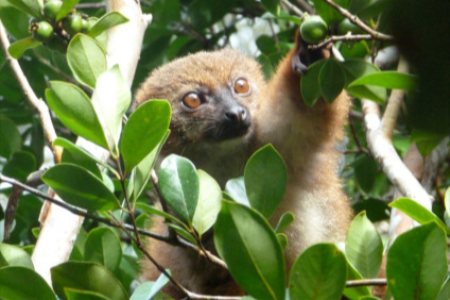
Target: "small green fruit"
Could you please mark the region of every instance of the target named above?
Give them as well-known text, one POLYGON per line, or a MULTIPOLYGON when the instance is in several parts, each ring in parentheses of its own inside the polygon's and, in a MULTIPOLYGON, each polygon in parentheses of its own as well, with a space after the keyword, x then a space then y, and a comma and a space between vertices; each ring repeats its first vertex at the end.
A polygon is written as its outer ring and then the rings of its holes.
POLYGON ((53 32, 53 28, 48 22, 44 21, 40 21, 40 22, 36 24, 36 30, 33 34, 33 35, 37 40, 41 41, 45 41, 49 40, 52 36, 53 32))
POLYGON ((49 19, 54 20, 58 14, 61 9, 63 2, 59 0, 50 0, 44 5, 43 12, 45 17, 49 19))
POLYGON ((349 19, 345 18, 344 20, 340 22, 337 28, 337 33, 340 35, 345 35, 349 32, 351 32, 353 34, 361 34, 365 32, 359 27, 351 22, 349 19))
POLYGON ((320 16, 314 15, 315 16, 310 16, 303 21, 300 27, 300 31, 302 39, 308 43, 312 44, 316 44, 322 41, 326 36, 328 31, 328 27, 324 20, 320 16))
POLYGON ((68 34, 72 36, 81 31, 82 27, 82 18, 80 15, 76 14, 72 14, 70 15, 69 15, 63 19, 63 27, 68 34))

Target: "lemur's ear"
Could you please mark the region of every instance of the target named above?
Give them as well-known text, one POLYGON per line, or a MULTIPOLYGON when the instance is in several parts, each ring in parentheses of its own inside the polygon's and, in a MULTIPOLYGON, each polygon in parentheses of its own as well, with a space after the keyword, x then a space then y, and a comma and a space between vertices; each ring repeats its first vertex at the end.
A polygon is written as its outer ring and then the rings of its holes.
POLYGON ((308 66, 321 59, 330 57, 328 50, 318 49, 308 49, 309 44, 304 41, 301 37, 299 29, 297 30, 295 38, 295 54, 292 58, 292 67, 294 71, 300 74, 304 74, 308 71, 308 66))

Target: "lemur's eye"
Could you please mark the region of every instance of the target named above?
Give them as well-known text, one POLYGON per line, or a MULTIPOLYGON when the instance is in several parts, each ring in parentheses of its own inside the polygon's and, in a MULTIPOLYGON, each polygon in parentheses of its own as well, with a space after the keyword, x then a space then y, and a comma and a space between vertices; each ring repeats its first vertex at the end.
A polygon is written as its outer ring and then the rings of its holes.
POLYGON ((250 89, 250 86, 247 80, 242 78, 241 78, 237 80, 236 81, 234 87, 235 92, 238 94, 243 94, 247 93, 250 89))
POLYGON ((190 108, 194 109, 198 107, 199 107, 202 102, 200 97, 199 94, 192 92, 190 92, 184 96, 182 100, 185 105, 190 108))

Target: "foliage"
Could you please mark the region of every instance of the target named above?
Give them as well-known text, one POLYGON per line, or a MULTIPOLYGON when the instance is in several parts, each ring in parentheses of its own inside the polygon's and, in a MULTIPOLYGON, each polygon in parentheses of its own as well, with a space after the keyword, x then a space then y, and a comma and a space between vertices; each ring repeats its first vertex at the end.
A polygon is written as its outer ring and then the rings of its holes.
MULTIPOLYGON (((230 273, 249 295, 258 299, 339 299, 344 295, 350 299, 369 299, 370 288, 346 288, 346 280, 372 279, 379 274, 384 249, 383 240, 373 223, 388 219, 386 200, 392 187, 373 159, 360 151, 351 151, 346 156, 346 167, 342 170, 348 193, 353 200, 356 214, 347 234, 345 247, 324 243, 311 246, 300 255, 286 279, 283 252, 288 241, 283 233, 295 217, 287 211, 273 228, 267 221, 281 201, 287 182, 286 168, 281 157, 273 146, 268 145, 255 153, 248 161, 242 178, 230 179, 223 194, 216 180, 183 157, 171 155, 162 162, 158 174, 160 192, 177 218, 147 204, 144 194, 154 188, 149 182, 151 170, 168 135, 171 109, 166 101, 157 99, 145 103, 129 115, 126 125, 121 122, 131 103, 131 95, 117 66, 107 70, 105 51, 106 30, 128 20, 117 13, 105 14, 104 8, 78 9, 76 14, 71 11, 76 5, 99 1, 65 1, 56 13, 45 13, 42 0, 0 0, 0 18, 15 42, 8 51, 18 59, 38 97, 45 98, 53 113, 58 137, 53 144, 65 148, 61 163, 50 167, 42 176, 42 189, 51 188, 67 202, 76 207, 85 209, 96 217, 86 219, 69 261, 52 269, 53 291, 34 269, 30 257, 36 238, 37 216, 42 200, 31 194, 23 193, 16 212, 14 227, 8 242, 0 244, 0 299, 145 299, 162 297, 160 290, 169 280, 163 275, 155 283, 145 283, 134 290, 133 280, 138 277, 138 254, 133 246, 137 233, 130 229, 135 223, 147 229, 150 216, 159 215, 171 220, 171 227, 181 238, 195 246, 201 246, 201 237, 212 227, 218 253, 228 266, 230 273), (110 152, 113 163, 107 166, 72 142, 79 135, 110 152), (61 30, 58 24, 80 13, 85 22, 92 20, 91 28, 61 30), (110 102, 93 105, 90 98, 91 88, 111 86, 110 102), (50 37, 39 31, 38 22, 47 22, 52 26, 50 37), (117 219, 128 224, 128 229, 120 229, 117 219), (104 227, 99 220, 116 227, 104 227), (28 26, 30 15, 35 19, 28 26)), ((278 62, 292 45, 292 37, 302 20, 280 9, 279 1, 225 1, 220 7, 212 0, 141 1, 143 10, 153 14, 154 21, 144 40, 142 55, 135 81, 136 86, 153 69, 167 60, 198 50, 219 48, 235 41, 243 24, 260 22, 278 29, 256 39, 259 60, 266 75, 270 76, 278 62)), ((447 256, 448 214, 441 202, 435 205, 435 213, 429 212, 411 200, 403 198, 389 205, 402 211, 423 225, 403 234, 391 244, 387 260, 387 282, 389 291, 395 299, 448 299, 450 294, 447 256)), ((386 43, 370 40, 344 41, 335 44, 345 58, 344 62, 334 59, 315 62, 301 80, 301 92, 307 105, 312 106, 321 97, 331 103, 344 88, 353 97, 371 99, 384 106, 390 89, 406 89, 412 92, 411 102, 420 98, 424 88, 428 90, 433 83, 423 79, 428 62, 417 61, 417 75, 404 74, 392 70, 382 71, 364 58, 383 48, 386 43)), ((0 54, 0 173, 26 183, 28 175, 42 167, 46 156, 43 133, 40 122, 23 97, 2 52, 0 54)), ((398 35, 396 27, 392 30, 390 14, 401 8, 416 13, 407 0, 402 0, 392 8, 383 1, 341 1, 334 1, 380 32, 398 35)), ((405 114, 400 121, 394 143, 402 156, 412 141, 419 141, 428 154, 442 137, 443 130, 427 123, 428 119, 417 122, 405 114)), ((337 34, 348 20, 321 0, 310 1, 328 28, 317 44, 337 34)), ((351 130, 357 142, 352 140, 347 147, 351 150, 365 147, 361 120, 353 120, 351 130)), ((0 220, 5 221, 5 204, 13 189, 3 183, 0 187, 0 220)), ((448 96, 443 88, 430 93, 434 98, 448 96)), ((446 164, 440 174, 442 185, 447 185, 446 164)), ((442 58, 445 51, 437 49, 436 56, 442 58)), ((414 34, 419 25, 409 23, 414 34)), ((432 5, 420 2, 424 11, 432 5)), ((421 24, 431 19, 420 16, 421 24)), ((448 75, 438 72, 439 80, 448 75)), ((1 241, 4 235, 2 225, 0 232, 1 241)), ((361 110, 356 102, 354 111, 361 110)), ((407 57, 415 57, 406 50, 407 57)), ((424 51, 422 56, 433 56, 424 51)))

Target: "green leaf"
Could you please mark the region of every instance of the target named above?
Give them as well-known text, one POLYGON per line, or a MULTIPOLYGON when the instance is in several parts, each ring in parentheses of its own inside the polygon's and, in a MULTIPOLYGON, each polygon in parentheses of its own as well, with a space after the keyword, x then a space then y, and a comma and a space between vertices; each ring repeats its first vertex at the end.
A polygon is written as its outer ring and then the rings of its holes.
POLYGON ((248 199, 245 187, 245 183, 244 178, 242 175, 241 177, 228 180, 225 187, 225 192, 235 201, 243 205, 250 207, 250 203, 248 199))
POLYGON ((63 291, 67 288, 76 289, 86 291, 94 292, 104 296, 109 299, 114 300, 125 300, 129 299, 127 293, 118 280, 112 273, 102 266, 94 263, 86 262, 66 262, 51 269, 51 276, 54 290, 59 297, 63 299, 68 299, 63 291))
POLYGON ((194 228, 196 229, 200 237, 208 230, 213 226, 216 221, 217 216, 221 209, 222 192, 220 187, 218 183, 208 174, 202 170, 197 170, 197 173, 199 181, 199 196, 192 223, 194 228))
POLYGON ((314 245, 308 248, 298 257, 291 270, 289 286, 290 294, 290 299, 303 299, 305 300, 312 299, 340 300, 344 290, 347 276, 347 263, 344 255, 335 245, 322 243, 314 245))
POLYGON ((0 298, 6 300, 45 300, 56 299, 56 298, 53 292, 42 277, 32 270, 26 267, 14 266, 10 266, 6 267, 0 268, 0 298))
POLYGON ((97 79, 107 68, 107 64, 105 51, 95 39, 89 36, 82 34, 76 34, 70 41, 67 52, 67 59, 69 66, 73 73, 77 81, 90 87, 95 89, 97 79))
POLYGON ((195 245, 199 244, 189 231, 186 230, 185 227, 182 227, 172 223, 168 223, 167 226, 175 231, 175 232, 186 240, 195 245))
POLYGON ((68 164, 58 164, 46 171, 42 176, 42 180, 53 189, 54 189, 57 194, 67 202, 73 205, 90 210, 110 210, 120 208, 120 203, 114 195, 103 183, 100 179, 88 171, 76 165, 68 164))
POLYGON ((69 288, 65 288, 64 291, 68 300, 108 300, 108 298, 98 293, 80 290, 69 288))
MULTIPOLYGON (((146 282, 140 285, 134 292, 130 299, 131 300, 151 299, 168 283, 169 279, 163 274, 161 274, 159 278, 158 278, 156 282, 146 282)), ((171 274, 170 270, 166 269, 166 271, 170 274, 171 274)))
MULTIPOLYGON (((418 203, 411 199, 405 198, 400 198, 389 204, 389 206, 393 207, 403 212, 415 220, 419 223, 423 225, 431 222, 435 222, 440 227, 450 235, 450 230, 444 223, 441 219, 418 203)), ((448 200, 446 199, 446 205, 448 200)))
POLYGON ((42 17, 41 13, 41 9, 37 0, 7 0, 8 2, 20 10, 24 12, 37 18, 41 18, 42 17))
POLYGON ((147 183, 150 178, 152 169, 153 169, 157 158, 166 140, 170 133, 170 130, 167 130, 166 135, 156 147, 134 168, 131 174, 127 192, 129 196, 131 202, 134 203, 138 198, 143 191, 147 183))
POLYGON ((375 227, 366 216, 365 212, 362 212, 355 217, 351 224, 347 233, 346 242, 346 254, 349 261, 364 278, 376 278, 378 275, 382 260, 383 252, 383 244, 380 235, 375 227))
MULTIPOLYGON (((368 286, 361 286, 357 287, 353 287, 345 288, 344 292, 343 293, 348 299, 355 300, 361 300, 366 297, 371 295, 371 292, 368 286)), ((362 280, 364 279, 362 275, 349 263, 347 263, 347 281, 352 280, 362 280)))
POLYGON ((351 83, 350 82, 349 88, 360 85, 369 85, 378 86, 390 89, 399 89, 412 90, 416 88, 418 84, 418 78, 414 75, 402 73, 394 71, 383 71, 383 72, 368 74, 359 78, 351 83))
POLYGON ((184 226, 184 223, 173 216, 169 214, 154 207, 144 203, 138 202, 135 207, 149 214, 160 216, 166 219, 168 219, 183 226, 184 226))
POLYGON ((366 85, 362 86, 348 87, 349 84, 357 79, 366 75, 379 72, 379 68, 374 65, 369 63, 362 59, 349 59, 342 63, 345 75, 346 85, 346 89, 349 94, 355 97, 362 98, 366 98, 382 104, 386 101, 386 89, 381 87, 373 86, 368 86, 366 85))
POLYGON ((86 240, 84 254, 85 260, 98 263, 102 265, 112 272, 116 270, 120 264, 122 253, 121 242, 118 236, 112 229, 105 227, 100 227, 92 230, 89 233, 86 240))
POLYGON ((103 32, 115 26, 128 22, 129 20, 117 11, 113 11, 104 15, 100 18, 89 32, 89 36, 94 37, 98 36, 99 35, 103 32))
POLYGON ((75 7, 78 3, 81 0, 64 0, 63 4, 61 8, 56 17, 56 22, 58 22, 61 20, 71 12, 75 7))
POLYGON ((138 107, 131 115, 123 131, 120 147, 125 166, 125 173, 129 174, 133 168, 143 160, 146 156, 150 154, 166 135, 170 123, 171 113, 171 108, 168 102, 164 100, 151 100, 153 101, 148 101, 138 107))
POLYGON ((160 189, 162 196, 169 206, 186 221, 191 224, 197 204, 199 196, 199 179, 194 165, 188 159, 172 154, 162 161, 158 174, 160 189))
POLYGON ((284 252, 288 244, 288 240, 286 234, 281 233, 277 233, 276 235, 279 243, 283 252, 284 252))
POLYGON ((328 59, 325 63, 321 69, 319 76, 319 85, 323 95, 326 102, 331 103, 335 100, 342 91, 345 85, 345 76, 342 68, 341 63, 334 59, 328 59))
POLYGON ((276 16, 279 15, 280 11, 279 2, 278 0, 261 0, 261 3, 263 7, 276 16))
POLYGON ((285 267, 284 258, 280 244, 275 233, 263 216, 254 210, 236 203, 223 201, 221 210, 214 228, 214 239, 216 248, 220 256, 227 264, 231 274, 238 284, 242 286, 245 291, 257 299, 284 299, 285 293, 285 267))
MULTIPOLYGON (((329 26, 334 25, 335 25, 344 19, 345 18, 332 7, 325 2, 321 0, 313 0, 314 6, 315 9, 317 13, 329 26)), ((336 0, 332 2, 334 2, 343 8, 347 8, 349 0, 336 0)))
POLYGON ((289 227, 289 226, 295 219, 295 218, 292 212, 286 212, 280 217, 279 221, 274 230, 275 230, 276 233, 282 233, 285 229, 289 227))
POLYGON ((13 153, 21 149, 22 139, 20 133, 15 124, 12 120, 2 117, 0 117, 0 135, 2 138, 2 143, 0 143, 0 156, 9 159, 13 153))
POLYGON ((323 66, 324 66, 327 60, 319 60, 308 67, 308 72, 301 76, 300 82, 300 86, 302 97, 304 102, 308 107, 312 107, 316 102, 322 94, 322 91, 319 84, 319 75, 323 66))
POLYGON ((116 65, 100 75, 97 80, 96 90, 100 99, 99 103, 99 107, 107 129, 112 137, 117 149, 122 129, 122 120, 123 116, 128 109, 131 102, 131 91, 124 79, 118 65, 116 65))
POLYGON ((50 82, 50 89, 46 89, 46 96, 48 105, 66 127, 67 127, 76 134, 89 140, 106 149, 109 149, 103 130, 97 115, 91 102, 87 95, 79 88, 72 84, 60 82, 50 82))
POLYGON ((14 266, 25 267, 34 270, 34 267, 29 254, 25 251, 19 247, 6 244, 0 243, 0 268, 8 266, 14 266))
POLYGON ((72 142, 63 138, 58 137, 58 138, 54 140, 53 145, 56 146, 60 146, 64 148, 61 160, 62 163, 69 163, 77 165, 89 171, 100 179, 102 179, 102 174, 99 169, 97 165, 98 161, 85 150, 72 143, 72 142))
POLYGON ((263 214, 266 218, 270 217, 278 206, 282 199, 287 185, 287 170, 283 160, 279 154, 272 145, 267 145, 254 153, 247 162, 244 172, 244 178, 247 195, 251 206, 263 214))
POLYGON ((437 298, 437 300, 445 300, 450 299, 450 277, 448 277, 445 282, 437 298))
POLYGON ((387 260, 387 271, 388 289, 396 299, 436 299, 447 274, 447 243, 444 231, 433 222, 413 229, 399 236, 390 248, 387 260))
POLYGON ((415 142, 418 149, 420 153, 423 157, 427 157, 439 144, 448 134, 437 133, 423 130, 415 128, 413 128, 410 138, 411 142, 415 142))
POLYGON ((23 183, 25 183, 27 178, 30 173, 36 170, 36 161, 33 155, 26 151, 18 151, 13 154, 12 158, 3 166, 2 173, 7 176, 14 178, 23 183))
POLYGON ((18 59, 21 57, 26 50, 32 49, 42 44, 40 42, 36 40, 32 37, 28 37, 23 39, 22 39, 11 44, 8 50, 9 53, 13 58, 18 59))

